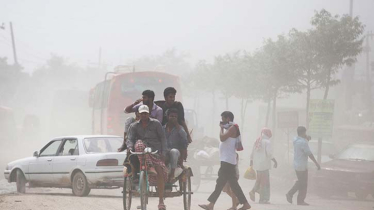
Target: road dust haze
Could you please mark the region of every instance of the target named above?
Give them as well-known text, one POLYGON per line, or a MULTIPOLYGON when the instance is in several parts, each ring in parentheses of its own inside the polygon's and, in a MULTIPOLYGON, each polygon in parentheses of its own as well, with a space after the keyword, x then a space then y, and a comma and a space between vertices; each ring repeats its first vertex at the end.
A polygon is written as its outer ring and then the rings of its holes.
MULTIPOLYGON (((292 209, 284 196, 297 180, 293 162, 295 154, 293 144, 298 126, 305 126, 312 139, 307 143, 321 166, 321 172, 310 159, 308 198, 314 209, 370 209, 374 198, 374 84, 373 80, 374 68, 374 0, 309 0, 301 2, 296 0, 256 1, 151 1, 144 2, 122 1, 68 1, 56 2, 38 1, 1 1, 0 8, 0 169, 4 170, 11 161, 32 156, 35 151, 40 151, 53 137, 75 135, 107 134, 123 136, 125 119, 133 114, 124 114, 123 109, 142 97, 142 91, 150 89, 156 92, 155 101, 164 100, 163 89, 172 86, 177 89, 177 99, 183 103, 186 121, 193 140, 189 147, 187 164, 194 163, 193 187, 196 191, 192 199, 192 209, 198 208, 197 203, 204 203, 214 188, 220 163, 218 151, 221 113, 228 110, 234 113, 234 122, 239 125, 244 150, 239 153, 240 184, 247 198, 255 182, 242 177, 249 166, 252 149, 257 138, 261 137, 261 129, 268 126, 272 131, 271 143, 274 157, 278 162, 278 167, 270 170, 272 205, 265 205, 264 209, 292 209), (321 193, 322 186, 331 183, 328 172, 334 173, 334 177, 342 182, 321 193), (198 160, 199 154, 207 154, 207 158, 215 157, 207 166, 198 160), (366 184, 355 182, 362 179, 366 184)), ((31 196, 18 194, 15 185, 0 177, 0 209, 28 209, 16 203, 17 199, 34 207, 45 202, 41 209, 58 208, 53 204, 59 202, 69 209, 84 209, 84 203, 90 203, 92 209, 106 207, 122 209, 121 190, 97 190, 87 198, 74 198, 69 189, 29 189, 31 196), (95 202, 100 199, 112 202, 107 207, 95 202)), ((227 209, 231 200, 223 193, 215 209, 227 209)), ((166 204, 177 209, 180 198, 166 199, 166 204)))

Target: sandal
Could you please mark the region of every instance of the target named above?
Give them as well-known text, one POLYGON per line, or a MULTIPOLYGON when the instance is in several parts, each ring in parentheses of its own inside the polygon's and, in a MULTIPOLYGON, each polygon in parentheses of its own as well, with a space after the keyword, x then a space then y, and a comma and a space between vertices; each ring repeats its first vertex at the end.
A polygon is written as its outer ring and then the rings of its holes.
POLYGON ((240 207, 242 208, 237 209, 240 210, 246 210, 251 208, 240 207))
POLYGON ((208 208, 208 205, 203 204, 199 204, 198 206, 205 210, 212 210, 208 208))
POLYGON ((158 210, 166 210, 166 205, 164 204, 159 204, 158 206, 158 210))

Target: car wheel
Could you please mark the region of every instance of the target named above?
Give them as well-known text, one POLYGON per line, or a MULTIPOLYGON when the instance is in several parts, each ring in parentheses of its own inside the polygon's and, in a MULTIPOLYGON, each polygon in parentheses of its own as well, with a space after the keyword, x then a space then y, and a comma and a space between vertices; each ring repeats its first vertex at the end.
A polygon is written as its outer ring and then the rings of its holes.
POLYGON ((25 193, 26 191, 26 182, 27 182, 25 177, 24 176, 24 175, 21 170, 17 170, 16 173, 16 180, 17 192, 21 193, 25 193))
POLYGON ((356 191, 355 194, 356 198, 360 200, 365 200, 369 194, 369 193, 362 190, 358 191, 356 191))
POLYGON ((88 187, 88 183, 86 178, 84 174, 81 172, 76 172, 73 178, 72 186, 72 190, 73 194, 80 197, 87 196, 90 192, 91 189, 88 187))

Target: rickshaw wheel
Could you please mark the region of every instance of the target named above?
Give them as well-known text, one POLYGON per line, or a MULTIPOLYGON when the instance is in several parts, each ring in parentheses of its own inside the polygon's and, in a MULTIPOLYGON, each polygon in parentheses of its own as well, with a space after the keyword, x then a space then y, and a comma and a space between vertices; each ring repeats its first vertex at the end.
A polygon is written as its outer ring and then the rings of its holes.
POLYGON ((139 182, 140 192, 141 208, 142 210, 146 210, 147 202, 148 198, 147 197, 147 182, 146 175, 144 171, 141 171, 140 174, 139 182))
POLYGON ((132 177, 128 176, 130 177, 124 177, 123 195, 123 209, 126 210, 130 210, 131 206, 132 196, 132 177))
POLYGON ((191 178, 190 174, 187 174, 187 177, 185 181, 183 183, 182 181, 183 195, 184 210, 190 210, 191 206, 191 195, 192 191, 191 190, 191 178))

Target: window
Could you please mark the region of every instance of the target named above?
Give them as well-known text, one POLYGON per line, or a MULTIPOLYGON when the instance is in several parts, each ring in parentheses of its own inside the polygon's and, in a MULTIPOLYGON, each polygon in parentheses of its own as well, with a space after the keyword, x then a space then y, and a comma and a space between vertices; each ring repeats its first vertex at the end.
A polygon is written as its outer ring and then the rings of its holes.
POLYGON ((348 148, 340 153, 337 158, 339 159, 348 160, 359 160, 370 161, 374 161, 374 148, 373 146, 365 145, 355 145, 348 147, 348 148))
POLYGON ((42 150, 40 154, 41 157, 46 156, 55 156, 59 147, 61 143, 61 140, 58 140, 54 141, 50 143, 44 148, 42 150))
MULTIPOLYGON (((143 77, 137 76, 139 77, 127 78, 122 80, 121 83, 121 92, 122 96, 127 97, 129 97, 134 99, 139 98, 144 90, 153 90, 156 94, 158 93, 162 93, 166 87, 171 86, 173 86, 173 82, 169 80, 171 79, 161 77, 157 78, 158 77, 143 77)), ((160 95, 156 95, 157 98, 160 95)))
POLYGON ((79 155, 78 142, 76 139, 69 139, 64 141, 64 145, 61 148, 59 152, 59 156, 68 156, 79 155))
POLYGON ((115 138, 109 137, 111 138, 90 138, 84 139, 84 145, 86 149, 87 153, 102 153, 113 152, 117 152, 117 149, 120 148, 123 142, 123 138, 115 138))

